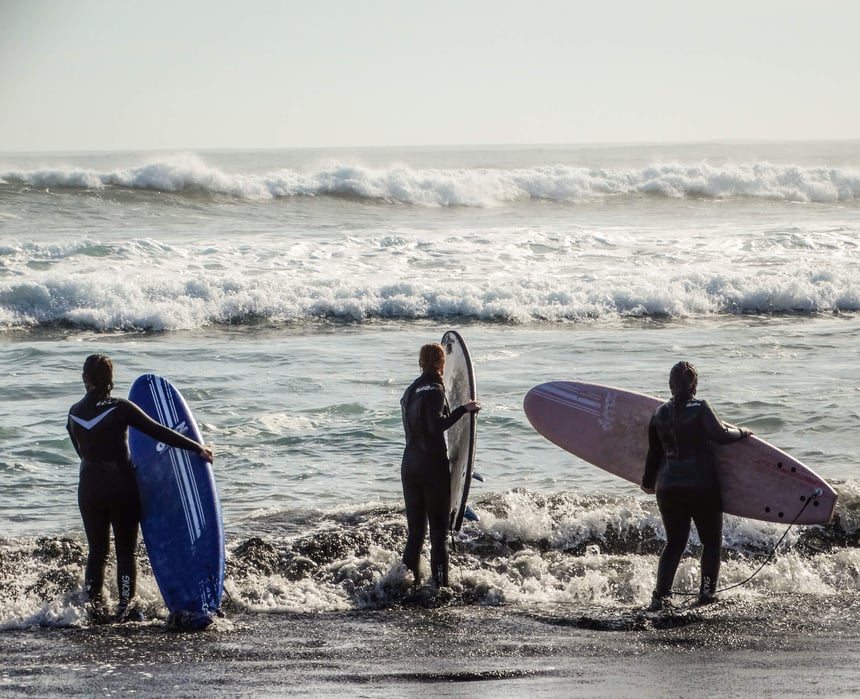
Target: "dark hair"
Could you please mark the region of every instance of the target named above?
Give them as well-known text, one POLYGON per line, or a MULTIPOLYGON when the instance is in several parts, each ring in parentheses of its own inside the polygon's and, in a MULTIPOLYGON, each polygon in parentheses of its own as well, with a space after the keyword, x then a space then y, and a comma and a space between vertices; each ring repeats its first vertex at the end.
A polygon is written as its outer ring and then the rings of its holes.
POLYGON ((695 396, 697 390, 698 376, 696 368, 690 363, 686 361, 680 361, 673 366, 670 372, 669 379, 670 390, 676 403, 682 404, 695 396))
POLYGON ((445 358, 445 351, 440 343, 432 343, 423 345, 419 354, 419 365, 424 373, 431 371, 441 376, 444 370, 445 358))
POLYGON ((92 354, 85 360, 83 368, 83 375, 84 379, 92 390, 97 394, 99 398, 105 398, 109 396, 114 386, 113 381, 113 368, 111 359, 107 356, 102 354, 92 354))

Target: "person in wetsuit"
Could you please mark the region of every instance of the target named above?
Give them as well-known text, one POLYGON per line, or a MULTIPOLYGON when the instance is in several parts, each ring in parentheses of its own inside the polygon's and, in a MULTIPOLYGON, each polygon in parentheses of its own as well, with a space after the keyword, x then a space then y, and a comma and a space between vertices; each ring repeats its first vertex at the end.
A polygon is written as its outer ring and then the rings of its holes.
POLYGON ((437 588, 448 586, 448 557, 446 537, 450 525, 449 514, 451 491, 448 455, 444 432, 468 412, 480 410, 479 402, 473 400, 451 411, 448 405, 442 377, 445 363, 445 351, 440 343, 423 345, 419 354, 419 363, 422 373, 406 390, 400 400, 406 440, 401 466, 401 477, 405 503, 408 534, 402 561, 414 573, 416 583, 419 579, 419 562, 428 523, 430 535, 432 578, 437 588))
POLYGON ((129 606, 136 592, 136 565, 135 552, 141 515, 134 469, 128 446, 128 428, 133 427, 153 438, 172 446, 195 452, 211 463, 214 456, 210 448, 156 422, 130 401, 110 397, 113 386, 113 367, 109 357, 99 354, 88 356, 84 364, 82 377, 87 394, 69 409, 67 428, 74 447, 80 458, 78 501, 89 549, 85 573, 84 590, 95 611, 102 614, 104 574, 109 548, 111 527, 114 533, 119 601, 116 617, 119 621, 131 618, 142 619, 142 614, 129 606))
POLYGON ((670 595, 674 577, 689 538, 691 522, 695 524, 702 547, 699 604, 713 602, 719 571, 722 540, 722 501, 717 477, 713 444, 725 444, 737 441, 752 434, 750 430, 731 426, 722 422, 707 401, 695 398, 698 380, 697 371, 691 363, 681 361, 672 367, 669 378, 671 400, 657 408, 650 421, 648 434, 649 444, 642 484, 643 492, 655 494, 666 534, 666 543, 659 560, 656 585, 649 610, 656 611, 662 609, 664 601, 670 595))

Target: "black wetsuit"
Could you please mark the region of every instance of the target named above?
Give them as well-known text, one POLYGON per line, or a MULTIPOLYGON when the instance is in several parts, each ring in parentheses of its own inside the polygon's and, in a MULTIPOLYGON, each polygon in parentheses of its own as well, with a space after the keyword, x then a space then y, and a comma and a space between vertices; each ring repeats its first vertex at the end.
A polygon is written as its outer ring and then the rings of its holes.
POLYGON ((689 537, 691 521, 695 523, 702 547, 700 595, 709 596, 715 591, 720 565, 720 553, 722 542, 722 504, 716 470, 713 443, 723 444, 736 441, 746 436, 747 432, 724 424, 705 400, 690 399, 675 413, 673 400, 665 403, 654 412, 649 425, 649 447, 642 484, 646 488, 656 488, 657 501, 665 528, 667 541, 659 561, 655 597, 670 595, 675 574, 689 537))
POLYGON ((467 412, 463 405, 450 412, 442 380, 435 373, 424 373, 412 383, 402 396, 401 404, 406 441, 401 468, 401 477, 404 495, 408 532, 403 562, 418 577, 420 555, 428 522, 430 534, 432 576, 437 586, 446 586, 448 582, 448 557, 446 537, 449 528, 450 498, 450 473, 444 432, 467 412))
POLYGON ((100 400, 91 392, 70 408, 66 429, 81 460, 78 493, 78 500, 89 548, 85 577, 85 588, 91 600, 100 601, 104 580, 104 571, 109 550, 110 528, 114 531, 120 611, 124 610, 134 596, 136 588, 136 572, 135 553, 140 515, 137 485, 128 445, 128 427, 133 427, 150 436, 171 446, 196 451, 201 447, 196 442, 155 422, 129 400, 110 398, 100 400))

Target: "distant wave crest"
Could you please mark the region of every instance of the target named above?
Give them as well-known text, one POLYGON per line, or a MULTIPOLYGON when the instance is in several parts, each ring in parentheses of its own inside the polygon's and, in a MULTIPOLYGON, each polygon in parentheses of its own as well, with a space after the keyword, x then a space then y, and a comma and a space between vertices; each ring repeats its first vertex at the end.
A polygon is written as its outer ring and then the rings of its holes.
POLYGON ((530 200, 573 202, 620 196, 654 196, 670 198, 745 198, 799 202, 842 202, 860 199, 860 170, 773 164, 767 162, 727 165, 664 163, 641 168, 603 169, 562 165, 506 169, 485 168, 417 169, 405 166, 378 168, 338 163, 306 172, 286 168, 263 173, 229 173, 209 165, 197 155, 170 157, 134 167, 103 171, 71 166, 23 171, 0 172, 0 185, 97 190, 116 188, 154 192, 211 194, 253 200, 327 196, 412 205, 489 207, 530 200))

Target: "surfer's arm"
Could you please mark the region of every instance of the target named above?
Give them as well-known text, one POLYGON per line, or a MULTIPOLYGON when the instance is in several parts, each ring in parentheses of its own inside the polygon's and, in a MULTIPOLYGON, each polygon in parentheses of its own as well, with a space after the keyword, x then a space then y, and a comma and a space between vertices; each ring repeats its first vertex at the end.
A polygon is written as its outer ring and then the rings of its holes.
POLYGON ((428 433, 441 433, 447 430, 461 418, 467 411, 466 406, 460 406, 446 415, 445 398, 443 390, 441 386, 436 390, 432 390, 426 399, 427 401, 427 429, 428 433))
POLYGON ((179 448, 197 453, 205 458, 212 453, 207 447, 159 423, 151 418, 132 402, 123 400, 122 402, 127 412, 127 421, 128 425, 137 429, 150 437, 173 447, 179 448))
POLYGON ((78 456, 82 458, 80 448, 78 443, 72 432, 71 427, 70 420, 67 418, 66 428, 74 448, 78 456))
POLYGON ((702 401, 703 407, 702 416, 704 431, 708 439, 719 444, 728 444, 739 440, 750 435, 751 431, 745 428, 738 428, 723 422, 717 415, 711 406, 706 401, 702 401))
POLYGON ((656 483, 657 474, 664 457, 664 450, 663 445, 656 428, 651 423, 648 433, 649 446, 641 486, 646 492, 653 491, 656 483))

